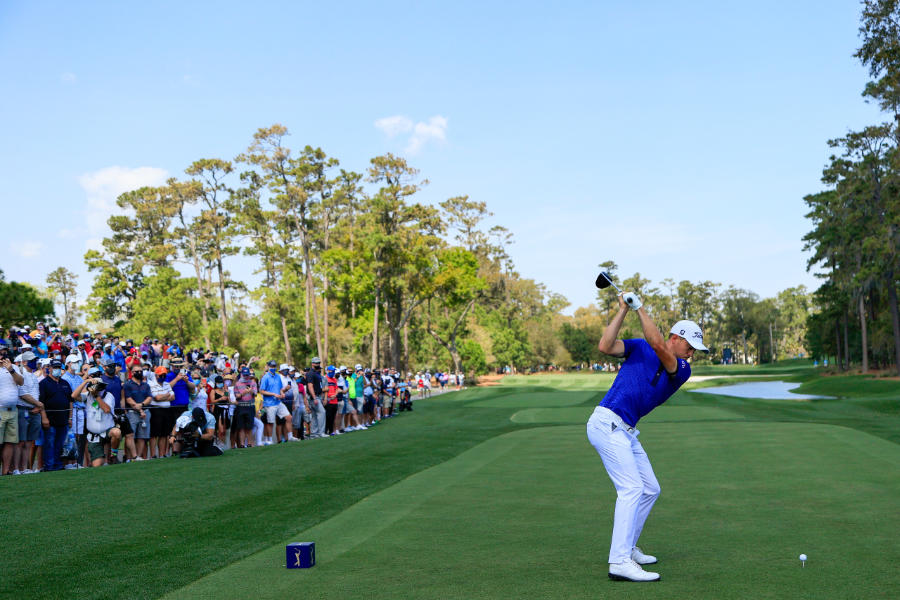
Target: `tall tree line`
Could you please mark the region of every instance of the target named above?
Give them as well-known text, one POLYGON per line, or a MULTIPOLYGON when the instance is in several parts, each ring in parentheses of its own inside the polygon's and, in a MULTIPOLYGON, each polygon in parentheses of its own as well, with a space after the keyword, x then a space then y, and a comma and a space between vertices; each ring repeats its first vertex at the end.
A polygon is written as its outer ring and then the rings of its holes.
POLYGON ((835 151, 824 168, 822 179, 825 189, 804 197, 814 229, 804 237, 806 248, 812 251, 808 268, 819 267, 824 282, 814 296, 818 310, 809 320, 810 345, 818 352, 833 355, 842 369, 849 369, 852 362, 858 364, 865 373, 873 362, 877 367, 893 364, 900 374, 900 314, 898 310, 898 288, 900 273, 900 4, 895 0, 867 0, 862 3, 860 35, 862 43, 855 55, 868 70, 872 79, 862 92, 866 100, 878 104, 887 119, 828 142, 835 151))
POLYGON ((428 183, 404 158, 388 154, 372 158, 364 172, 349 171, 318 147, 291 148, 287 128, 278 124, 257 130, 245 151, 230 161, 211 157, 191 163, 181 178, 170 178, 165 185, 128 191, 116 199, 124 214, 109 217, 110 235, 84 258, 95 277, 86 308, 92 318, 112 323, 117 332, 128 337, 169 337, 189 345, 281 357, 288 363, 301 363, 316 354, 328 362, 356 360, 405 368, 426 366, 481 371, 496 365, 528 366, 536 362, 550 362, 558 349, 541 341, 565 301, 535 282, 519 277, 506 250, 512 239, 505 228, 484 226, 490 214, 485 204, 460 195, 434 206, 417 202, 417 194, 428 183), (252 289, 233 279, 227 267, 239 252, 253 259, 262 284, 252 289))

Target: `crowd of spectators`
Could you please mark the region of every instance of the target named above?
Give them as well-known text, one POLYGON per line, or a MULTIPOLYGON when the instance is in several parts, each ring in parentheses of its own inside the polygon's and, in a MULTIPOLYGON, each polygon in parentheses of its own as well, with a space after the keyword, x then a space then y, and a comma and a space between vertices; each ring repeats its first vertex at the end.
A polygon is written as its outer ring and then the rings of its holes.
POLYGON ((413 397, 430 397, 433 386, 462 385, 462 376, 425 371, 403 375, 395 369, 323 366, 320 358, 313 358, 305 369, 271 360, 260 366, 258 356, 243 361, 240 355, 183 348, 176 342, 145 337, 140 343, 100 333, 64 333, 40 322, 34 327, 10 327, 0 339, 0 434, 3 475, 17 475, 177 456, 211 456, 232 449, 321 438, 366 430, 399 413, 413 410, 413 397))

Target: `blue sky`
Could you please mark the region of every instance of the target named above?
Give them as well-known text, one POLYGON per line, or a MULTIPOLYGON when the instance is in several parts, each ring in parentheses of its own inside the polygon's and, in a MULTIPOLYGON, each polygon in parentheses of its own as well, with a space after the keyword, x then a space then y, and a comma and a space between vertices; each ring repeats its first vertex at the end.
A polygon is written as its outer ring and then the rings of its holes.
MULTIPOLYGON (((461 194, 486 202, 494 214, 489 223, 507 226, 516 238, 510 250, 519 272, 566 296, 575 307, 593 302, 597 263, 614 259, 625 276, 637 271, 655 282, 667 277, 737 285, 767 297, 794 285, 818 286, 806 267, 801 238, 810 228, 802 196, 822 189, 818 178, 829 151, 825 141, 882 119, 860 96, 868 74, 851 55, 858 45, 859 5, 853 2, 611 2, 513 3, 95 2, 7 2, 0 4, 0 68, 5 86, 0 98, 0 199, 8 229, 0 242, 6 279, 41 283, 57 265, 79 272, 81 296, 87 296, 91 280, 81 257, 101 237, 118 192, 178 175, 198 157, 232 158, 246 148, 255 129, 278 122, 291 129, 291 146, 318 145, 349 169, 363 171, 371 157, 390 151, 404 155, 430 182, 419 198, 432 203, 461 194)), ((229 266, 234 276, 252 282, 250 262, 242 259, 229 266)))

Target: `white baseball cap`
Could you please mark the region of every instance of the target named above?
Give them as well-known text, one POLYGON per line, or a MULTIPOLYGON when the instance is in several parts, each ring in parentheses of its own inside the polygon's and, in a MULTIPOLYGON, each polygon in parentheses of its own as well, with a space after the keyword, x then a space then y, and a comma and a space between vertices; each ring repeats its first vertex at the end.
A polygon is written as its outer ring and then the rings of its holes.
POLYGON ((703 344, 703 335, 699 326, 694 322, 690 320, 681 320, 674 324, 670 331, 671 334, 677 335, 687 340, 690 345, 694 348, 708 353, 709 349, 703 344))
POLYGON ((81 362, 81 357, 76 354, 72 353, 74 354, 69 354, 65 360, 66 364, 76 362, 81 362))
POLYGON ((285 364, 281 364, 279 368, 279 371, 283 371, 288 370, 290 369, 289 365, 285 364))

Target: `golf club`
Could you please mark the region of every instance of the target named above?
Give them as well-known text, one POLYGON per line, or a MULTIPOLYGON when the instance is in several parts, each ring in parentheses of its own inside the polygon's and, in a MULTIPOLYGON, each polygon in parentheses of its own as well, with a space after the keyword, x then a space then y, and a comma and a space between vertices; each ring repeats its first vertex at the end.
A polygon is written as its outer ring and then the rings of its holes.
POLYGON ((604 289, 612 285, 616 289, 618 293, 622 293, 621 291, 612 280, 610 275, 606 272, 601 272, 596 279, 595 284, 598 289, 604 289))

